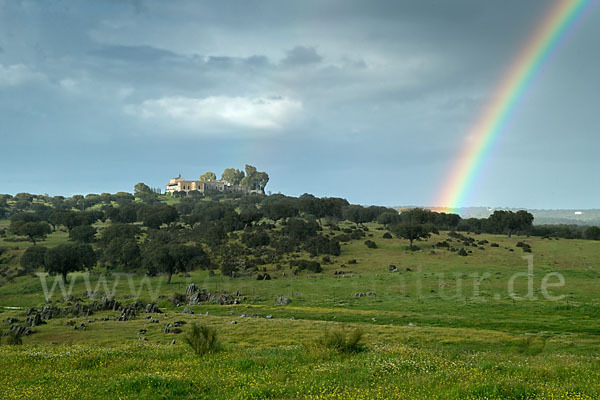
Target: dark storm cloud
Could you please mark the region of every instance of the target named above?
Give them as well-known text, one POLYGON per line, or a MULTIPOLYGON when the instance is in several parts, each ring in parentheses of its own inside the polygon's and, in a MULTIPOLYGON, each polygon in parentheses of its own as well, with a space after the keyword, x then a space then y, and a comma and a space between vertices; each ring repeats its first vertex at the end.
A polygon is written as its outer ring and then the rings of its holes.
MULTIPOLYGON (((80 3, 56 0, 51 2, 0 0, 0 114, 3 124, 3 144, 15 150, 4 160, 3 171, 24 156, 30 161, 17 175, 0 172, 8 191, 82 192, 80 182, 65 183, 63 176, 70 166, 82 163, 84 171, 103 166, 91 191, 123 190, 142 179, 156 187, 172 173, 243 166, 246 161, 272 172, 271 189, 275 191, 345 196, 356 202, 387 204, 430 204, 461 149, 468 143, 469 129, 492 96, 498 82, 549 6, 546 0, 488 2, 473 0, 373 1, 337 0, 213 2, 209 1, 92 1, 80 3), (166 148, 204 149, 194 156, 169 156, 166 148), (370 182, 366 191, 355 182, 370 182)), ((595 106, 600 84, 595 72, 600 68, 600 53, 596 41, 600 34, 598 6, 583 19, 578 29, 572 32, 523 101, 486 166, 498 189, 486 181, 474 204, 538 206, 591 206, 592 200, 544 196, 542 188, 554 185, 600 187, 597 178, 580 166, 597 162, 589 150, 600 146, 595 106), (531 189, 524 183, 514 184, 515 175, 526 170, 531 189)), ((589 189, 589 198, 599 195, 598 189, 589 189)))

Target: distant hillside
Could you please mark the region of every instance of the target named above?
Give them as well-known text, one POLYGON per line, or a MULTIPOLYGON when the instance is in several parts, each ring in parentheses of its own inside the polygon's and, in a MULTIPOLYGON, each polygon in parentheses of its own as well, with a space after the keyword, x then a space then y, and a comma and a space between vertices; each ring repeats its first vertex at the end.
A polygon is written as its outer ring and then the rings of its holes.
MULTIPOLYGON (((600 209, 574 209, 554 210, 532 209, 525 209, 534 215, 534 225, 555 224, 593 225, 600 225, 600 209)), ((479 207, 467 207, 459 209, 459 215, 463 218, 486 218, 493 213, 494 210, 508 210, 515 211, 520 209, 514 208, 501 208, 479 207)), ((395 207, 397 209, 408 208, 410 207, 395 207)), ((435 211, 435 208, 429 208, 435 211)))

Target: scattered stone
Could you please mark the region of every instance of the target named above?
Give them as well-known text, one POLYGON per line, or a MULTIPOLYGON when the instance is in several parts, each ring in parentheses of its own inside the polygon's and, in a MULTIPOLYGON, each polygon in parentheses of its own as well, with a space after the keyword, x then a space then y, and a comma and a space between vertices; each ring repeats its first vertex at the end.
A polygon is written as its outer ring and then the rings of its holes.
POLYGON ((416 324, 412 323, 409 323, 408 326, 412 327, 416 327, 416 324))
POLYGON ((184 314, 194 314, 194 311, 190 309, 187 307, 185 307, 181 313, 184 314))
POLYGON ((229 323, 233 325, 238 323, 237 322, 237 321, 234 320, 229 323))
POLYGON ((175 345, 176 342, 174 338, 171 342, 171 345, 175 345))
POLYGON ((367 292, 365 293, 355 293, 351 296, 354 297, 361 297, 372 296, 376 296, 376 294, 372 292, 367 292))
POLYGON ((242 295, 240 291, 237 291, 233 294, 229 294, 224 290, 220 295, 216 295, 209 293, 205 288, 201 291, 197 292, 191 296, 188 300, 188 305, 194 305, 202 303, 216 303, 220 305, 228 305, 239 304, 247 298, 242 295))
POLYGON ((7 325, 11 325, 17 322, 19 322, 19 320, 15 318, 11 317, 10 317, 5 320, 5 321, 7 325))
POLYGON ((196 285, 192 283, 187 287, 185 295, 188 297, 192 296, 193 294, 199 291, 199 289, 196 285))
POLYGON ((172 304, 178 307, 179 305, 184 304, 185 304, 186 299, 186 295, 181 294, 173 293, 168 299, 172 304))
POLYGON ((278 296, 275 302, 275 305, 279 305, 283 306, 287 305, 291 303, 291 301, 288 297, 282 296, 278 296))
POLYGON ((86 330, 86 325, 83 323, 81 323, 78 327, 76 324, 73 328, 75 329, 73 330, 86 330))
POLYGON ((33 327, 41 325, 46 323, 47 322, 43 321, 41 315, 38 313, 33 313, 26 318, 25 326, 28 327, 33 327))
POLYGON ((138 335, 144 335, 148 332, 147 331, 146 329, 142 329, 138 331, 138 335))
POLYGON ((148 313, 162 313, 159 308, 157 304, 153 303, 149 303, 151 304, 147 304, 146 307, 145 312, 148 313))
POLYGON ((18 336, 28 336, 32 334, 33 332, 31 329, 25 326, 12 325, 10 329, 9 330, 10 333, 13 333, 18 336))
POLYGON ((118 319, 118 321, 128 321, 134 319, 137 315, 136 309, 132 307, 128 307, 124 309, 123 308, 121 315, 118 319))
POLYGON ((295 317, 293 316, 289 319, 293 321, 295 320, 295 317))
POLYGON ((146 341, 147 343, 148 339, 147 338, 142 336, 143 337, 139 337, 138 340, 142 341, 146 341))
POLYGON ((272 315, 268 315, 267 314, 266 319, 272 319, 273 318, 272 315))

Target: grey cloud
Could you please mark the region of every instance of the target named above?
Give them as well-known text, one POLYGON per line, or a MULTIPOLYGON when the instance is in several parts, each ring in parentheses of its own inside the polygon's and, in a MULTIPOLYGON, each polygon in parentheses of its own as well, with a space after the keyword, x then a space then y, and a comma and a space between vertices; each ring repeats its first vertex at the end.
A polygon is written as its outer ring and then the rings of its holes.
POLYGON ((282 60, 282 64, 290 66, 302 65, 313 64, 321 62, 324 59, 319 55, 314 47, 297 46, 292 49, 286 52, 286 57, 282 60))
POLYGON ((104 46, 101 48, 90 52, 91 55, 105 58, 113 60, 120 60, 129 62, 150 63, 164 60, 181 58, 178 55, 170 51, 157 48, 145 45, 139 46, 124 46, 117 45, 113 46, 104 46))

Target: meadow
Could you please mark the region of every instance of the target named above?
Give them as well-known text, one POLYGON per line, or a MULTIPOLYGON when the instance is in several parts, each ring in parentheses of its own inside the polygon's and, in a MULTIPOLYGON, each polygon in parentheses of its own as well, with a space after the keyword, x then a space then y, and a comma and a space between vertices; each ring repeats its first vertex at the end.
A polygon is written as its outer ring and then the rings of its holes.
MULTIPOLYGON (((71 295, 86 302, 89 289, 99 288, 99 298, 104 294, 103 278, 116 299, 125 303, 138 295, 144 303, 155 301, 164 313, 153 315, 160 323, 152 323, 142 314, 132 321, 115 321, 119 311, 101 311, 89 317, 59 317, 33 329, 36 333, 23 338, 23 346, 1 345, 0 394, 2 398, 255 398, 288 398, 543 399, 600 399, 600 303, 597 296, 600 281, 599 242, 586 240, 559 240, 499 235, 474 235, 478 241, 488 240, 465 257, 430 245, 449 238, 446 231, 420 243, 421 251, 408 251, 405 239, 384 239, 380 225, 366 224, 378 248, 370 249, 359 239, 342 245, 342 252, 318 274, 304 271, 294 276, 286 266, 266 265, 271 280, 259 281, 254 277, 230 278, 200 270, 175 276, 168 286, 164 277, 123 276, 105 271, 70 274, 71 295), (182 314, 183 304, 178 307, 167 299, 174 293, 183 293, 191 282, 213 293, 240 291, 245 298, 240 304, 222 305, 207 303, 187 307, 195 314, 182 314), (314 345, 324 331, 337 327, 349 330, 359 327, 365 332, 365 350, 346 355, 314 345), (220 352, 199 357, 192 353, 182 339, 193 321, 216 328, 222 347, 220 352), (181 335, 162 331, 166 323, 185 320, 181 335), (519 241, 528 243, 534 251, 528 255, 516 246, 519 241), (274 305, 279 295, 292 300, 287 306, 274 305), (73 321, 86 324, 85 331, 73 330, 73 321), (529 260, 523 256, 532 256, 531 284, 527 276, 529 260)), ((0 318, 24 319, 24 310, 46 304, 40 278, 28 274, 0 287, 0 318)), ((44 245, 51 246, 64 240, 64 232, 51 233, 44 245)), ((61 306, 68 304, 56 285, 51 304, 61 306)), ((55 277, 46 277, 49 288, 55 277)))

